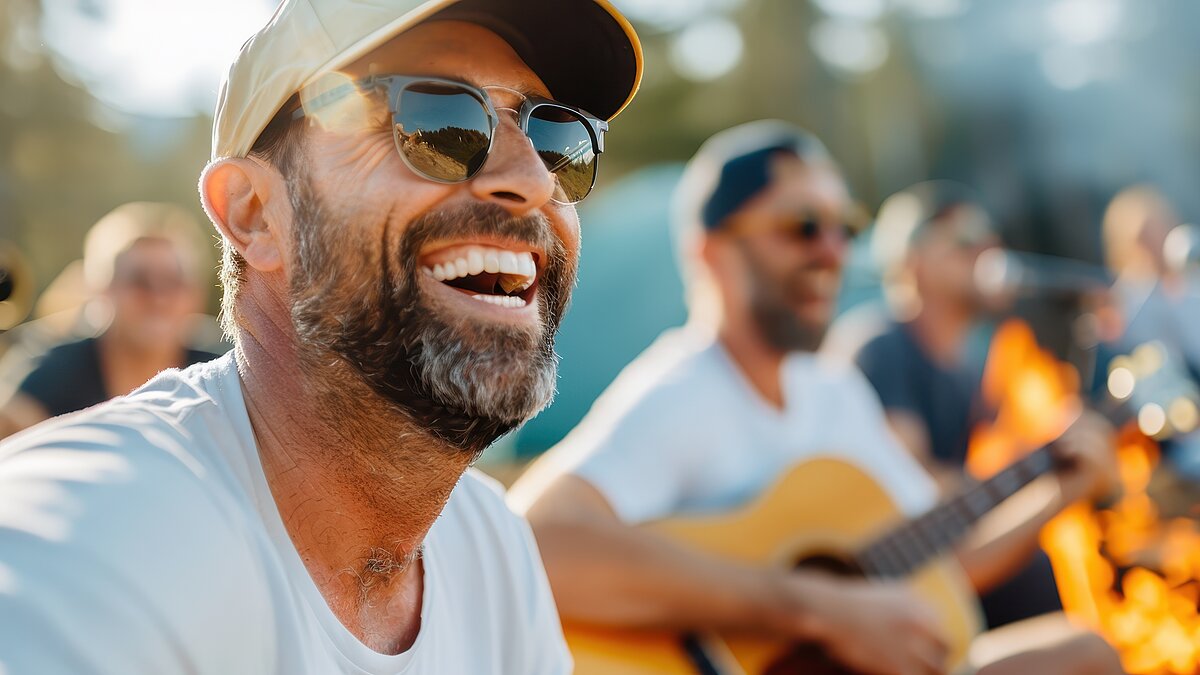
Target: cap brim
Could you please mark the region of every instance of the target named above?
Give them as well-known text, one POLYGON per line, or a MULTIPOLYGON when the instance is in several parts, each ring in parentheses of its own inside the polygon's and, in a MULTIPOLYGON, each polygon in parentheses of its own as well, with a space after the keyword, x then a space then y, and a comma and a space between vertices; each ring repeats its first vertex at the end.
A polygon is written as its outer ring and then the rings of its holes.
POLYGON ((606 0, 433 0, 375 31, 339 54, 311 77, 310 82, 351 64, 403 32, 430 19, 455 19, 481 24, 503 37, 547 86, 555 99, 579 107, 600 118, 610 120, 622 111, 634 97, 642 78, 643 62, 641 45, 633 26, 606 0))

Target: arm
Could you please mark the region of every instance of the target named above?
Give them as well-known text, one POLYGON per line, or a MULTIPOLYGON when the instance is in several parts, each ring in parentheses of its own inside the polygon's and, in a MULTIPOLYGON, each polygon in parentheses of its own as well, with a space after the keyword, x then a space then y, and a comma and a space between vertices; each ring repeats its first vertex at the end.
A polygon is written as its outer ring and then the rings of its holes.
POLYGON ((35 398, 18 391, 0 408, 0 438, 5 438, 37 424, 49 418, 50 416, 43 404, 35 398))
POLYGON ((1086 411, 1055 444, 1063 466, 1057 471, 1042 477, 1002 504, 980 521, 972 534, 957 551, 959 559, 977 590, 982 593, 994 587, 1019 571, 1036 549, 1040 530, 1066 507, 1082 499, 1103 496, 1118 484, 1111 426, 1097 414, 1086 411))
POLYGON ((787 572, 740 565, 687 548, 657 534, 621 523, 599 491, 581 478, 566 474, 552 481, 531 503, 528 513, 562 617, 581 622, 638 628, 689 629, 734 629, 822 643, 837 660, 868 673, 941 673, 946 652, 932 612, 900 586, 845 581, 814 572, 787 572))

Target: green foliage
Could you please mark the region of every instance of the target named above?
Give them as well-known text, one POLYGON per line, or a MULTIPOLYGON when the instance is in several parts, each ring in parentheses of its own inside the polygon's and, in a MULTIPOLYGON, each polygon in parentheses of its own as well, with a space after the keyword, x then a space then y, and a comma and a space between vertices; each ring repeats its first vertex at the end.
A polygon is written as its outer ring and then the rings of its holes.
POLYGON ((99 218, 118 205, 133 200, 171 201, 193 210, 200 222, 207 222, 200 210, 196 188, 198 176, 208 158, 211 121, 203 118, 169 120, 129 118, 104 108, 77 83, 67 80, 41 46, 38 31, 41 4, 35 0, 5 0, 0 3, 0 133, 0 239, 10 240, 20 247, 31 264, 39 289, 48 285, 69 262, 81 256, 83 235, 99 218))

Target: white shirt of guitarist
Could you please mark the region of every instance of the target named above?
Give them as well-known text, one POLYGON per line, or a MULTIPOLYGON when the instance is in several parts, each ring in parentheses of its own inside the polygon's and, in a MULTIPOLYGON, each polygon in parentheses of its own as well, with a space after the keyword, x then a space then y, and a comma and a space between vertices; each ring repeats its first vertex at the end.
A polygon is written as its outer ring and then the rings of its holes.
POLYGON ((883 486, 905 515, 917 516, 936 504, 937 492, 933 481, 889 432, 879 401, 863 375, 854 366, 830 362, 812 354, 794 353, 785 359, 782 370, 785 409, 779 410, 765 401, 750 385, 718 341, 689 328, 668 331, 625 369, 596 402, 584 420, 554 451, 550 461, 588 481, 605 496, 620 518, 632 524, 674 515, 722 512, 748 502, 770 487, 788 468, 815 456, 832 456, 857 465, 883 486))
POLYGON ((367 648, 337 620, 308 574, 283 525, 261 469, 233 354, 185 370, 166 372, 130 396, 43 424, 0 445, 0 673, 11 675, 397 675, 564 674, 572 670, 550 590, 528 525, 505 507, 497 485, 479 474, 468 472, 425 539, 422 621, 415 644, 402 655, 385 655, 367 648))

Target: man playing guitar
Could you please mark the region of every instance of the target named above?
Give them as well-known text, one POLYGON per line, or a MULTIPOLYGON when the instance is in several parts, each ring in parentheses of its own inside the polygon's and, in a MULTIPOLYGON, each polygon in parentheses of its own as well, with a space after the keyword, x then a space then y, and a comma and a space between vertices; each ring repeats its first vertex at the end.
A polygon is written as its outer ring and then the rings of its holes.
MULTIPOLYGON (((820 645, 831 660, 854 672, 899 675, 949 672, 946 640, 932 610, 904 585, 835 578, 822 572, 751 567, 696 550, 636 525, 674 515, 722 512, 753 499, 792 465, 819 454, 835 455, 856 465, 874 478, 909 517, 927 511, 939 497, 934 483, 889 434, 878 400, 859 372, 823 362, 813 355, 833 314, 850 232, 847 226, 851 203, 841 174, 818 140, 781 122, 758 122, 721 133, 706 143, 686 171, 677 196, 677 232, 689 293, 690 320, 684 328, 667 332, 620 375, 579 426, 514 487, 510 500, 532 523, 564 621, 623 628, 749 632, 820 645)), ((1112 478, 1111 442, 1107 425, 1084 415, 1058 443, 1064 466, 1011 499, 1026 502, 1021 521, 971 538, 955 551, 974 588, 985 589, 1021 565, 1043 524, 1069 503, 1105 492, 1112 478)), ((1121 673, 1114 653, 1096 635, 1066 631, 1040 640, 1037 650, 973 665, 988 673, 1121 673)))

